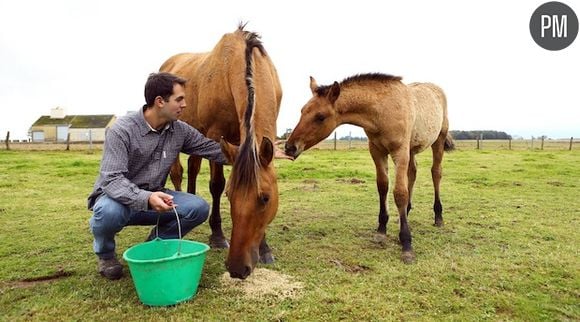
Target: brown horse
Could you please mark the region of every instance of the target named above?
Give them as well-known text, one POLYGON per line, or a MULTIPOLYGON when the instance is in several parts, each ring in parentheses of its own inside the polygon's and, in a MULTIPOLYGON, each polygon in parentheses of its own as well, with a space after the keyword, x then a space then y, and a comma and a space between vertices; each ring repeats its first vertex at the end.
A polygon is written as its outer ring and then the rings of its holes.
MULTIPOLYGON (((231 245, 229 250, 226 266, 232 277, 245 278, 251 273, 258 259, 265 263, 271 263, 274 259, 265 237, 266 226, 276 215, 278 203, 278 193, 276 175, 272 160, 274 148, 272 143, 276 135, 276 124, 282 93, 276 69, 265 51, 258 34, 244 30, 244 25, 240 24, 236 32, 225 34, 211 52, 178 54, 170 58, 161 66, 160 70, 176 74, 188 80, 185 91, 187 106, 181 119, 192 125, 208 137, 222 143, 222 149, 233 165, 227 196, 230 200, 232 223, 231 245), (242 144, 239 151, 227 142, 237 145, 242 144)), ((209 242, 212 247, 229 247, 222 230, 220 211, 220 198, 225 186, 223 166, 210 162, 210 190, 213 200, 209 222, 212 230, 209 242)), ((188 192, 195 193, 196 187, 195 183, 202 159, 192 155, 188 160, 188 192)), ((176 189, 180 191, 183 170, 178 158, 171 171, 171 179, 176 189)))
POLYGON ((383 242, 386 238, 386 227, 388 220, 386 201, 388 187, 387 158, 390 153, 395 165, 395 182, 394 197, 400 218, 400 229, 399 238, 402 245, 402 258, 405 263, 412 263, 415 258, 411 242, 411 235, 407 220, 407 215, 411 208, 411 197, 416 175, 416 164, 415 155, 430 146, 433 152, 432 176, 435 193, 434 209, 436 226, 443 226, 442 207, 439 195, 443 152, 453 148, 453 142, 448 134, 448 123, 446 97, 439 87, 430 83, 414 83, 407 85, 403 84, 400 77, 375 73, 358 75, 347 78, 340 83, 336 82, 329 86, 318 86, 314 78, 310 77, 310 86, 313 96, 302 109, 300 120, 285 144, 286 154, 296 157, 331 134, 333 130, 341 124, 353 124, 363 128, 369 139, 369 150, 376 167, 380 211, 378 218, 377 238, 383 242))

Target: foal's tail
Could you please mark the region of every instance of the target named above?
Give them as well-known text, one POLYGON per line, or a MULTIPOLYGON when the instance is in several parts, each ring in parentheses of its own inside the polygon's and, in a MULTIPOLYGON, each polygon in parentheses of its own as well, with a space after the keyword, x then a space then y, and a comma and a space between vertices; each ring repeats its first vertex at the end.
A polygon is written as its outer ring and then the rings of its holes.
POLYGON ((449 152, 455 150, 455 145, 452 136, 448 133, 445 140, 444 145, 444 151, 449 152))

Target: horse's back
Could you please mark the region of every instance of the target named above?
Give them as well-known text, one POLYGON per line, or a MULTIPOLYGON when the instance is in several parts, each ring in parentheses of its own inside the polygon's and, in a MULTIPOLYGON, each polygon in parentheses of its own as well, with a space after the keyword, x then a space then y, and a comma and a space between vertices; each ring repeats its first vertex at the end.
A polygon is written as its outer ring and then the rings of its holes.
POLYGON ((412 138, 411 147, 415 152, 419 152, 430 146, 435 142, 442 130, 446 131, 448 126, 447 113, 447 104, 445 95, 442 89, 438 86, 432 83, 412 83, 408 85, 413 95, 416 114, 414 132, 412 138))

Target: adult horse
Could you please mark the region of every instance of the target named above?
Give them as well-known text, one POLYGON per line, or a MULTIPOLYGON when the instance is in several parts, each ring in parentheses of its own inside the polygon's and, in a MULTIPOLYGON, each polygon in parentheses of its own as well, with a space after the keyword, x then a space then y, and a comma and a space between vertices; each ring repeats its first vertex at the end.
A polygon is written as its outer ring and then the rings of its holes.
MULTIPOLYGON (((276 135, 276 121, 281 101, 282 93, 276 69, 266 52, 258 34, 244 30, 244 25, 240 24, 236 31, 224 35, 211 52, 178 54, 170 58, 161 66, 160 70, 176 74, 188 80, 185 90, 187 107, 180 118, 193 126, 208 137, 221 142, 224 152, 233 165, 230 180, 230 188, 227 194, 230 201, 232 224, 232 232, 229 246, 222 231, 220 211, 220 199, 225 187, 223 166, 210 162, 210 190, 213 200, 209 222, 211 227, 210 246, 215 247, 230 247, 226 266, 232 277, 245 278, 251 273, 258 259, 265 263, 270 263, 274 260, 265 238, 266 225, 277 215, 278 193, 276 175, 272 160, 274 148, 272 143, 276 135), (237 145, 242 144, 239 151, 227 142, 237 145)), ((195 183, 202 159, 192 155, 188 160, 188 192, 195 193, 196 187, 195 183)), ((170 175, 176 189, 180 191, 183 169, 177 158, 170 175)))
POLYGON ((369 140, 369 150, 376 167, 376 183, 378 188, 380 209, 378 219, 377 237, 383 241, 386 237, 386 226, 389 218, 386 203, 386 198, 388 191, 388 154, 392 157, 395 167, 395 180, 394 197, 400 219, 400 229, 399 238, 402 245, 402 260, 406 263, 412 263, 415 259, 407 216, 411 208, 411 197, 416 175, 416 164, 415 155, 430 146, 433 152, 432 176, 435 193, 434 202, 435 226, 443 226, 442 209, 439 192, 441 178, 443 151, 453 149, 453 142, 448 133, 448 123, 446 97, 439 87, 430 83, 414 83, 406 85, 401 82, 401 77, 375 73, 357 75, 347 78, 340 83, 336 82, 328 86, 318 86, 314 78, 310 77, 310 86, 313 96, 302 108, 300 120, 288 139, 285 146, 286 154, 296 157, 331 134, 334 129, 341 124, 353 124, 363 128, 369 140))

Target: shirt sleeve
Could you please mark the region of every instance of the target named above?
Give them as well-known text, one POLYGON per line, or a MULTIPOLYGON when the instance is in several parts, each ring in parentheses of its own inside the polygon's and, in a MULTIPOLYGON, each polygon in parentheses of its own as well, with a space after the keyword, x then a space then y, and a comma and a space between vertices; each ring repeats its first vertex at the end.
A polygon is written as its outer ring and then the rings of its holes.
POLYGON ((228 162, 225 156, 222 151, 219 143, 206 137, 202 134, 196 129, 184 123, 185 125, 185 131, 188 132, 185 137, 184 145, 182 151, 183 153, 196 155, 221 164, 227 164, 228 162))
POLYGON ((127 178, 130 151, 129 146, 129 140, 128 136, 124 137, 119 129, 111 128, 107 132, 104 148, 103 157, 101 164, 100 174, 102 181, 101 187, 104 193, 113 199, 131 208, 140 211, 148 210, 148 199, 153 192, 141 189, 127 178))

